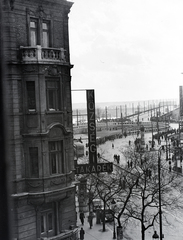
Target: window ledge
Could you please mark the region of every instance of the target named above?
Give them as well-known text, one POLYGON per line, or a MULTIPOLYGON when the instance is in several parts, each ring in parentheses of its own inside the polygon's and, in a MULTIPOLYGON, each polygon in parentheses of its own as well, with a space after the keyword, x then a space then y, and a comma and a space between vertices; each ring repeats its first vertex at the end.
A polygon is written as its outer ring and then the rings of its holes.
POLYGON ((28 110, 27 113, 29 115, 34 115, 38 114, 36 110, 28 110))
POLYGON ((49 110, 51 111, 47 110, 44 112, 47 114, 62 114, 65 113, 61 110, 49 110))

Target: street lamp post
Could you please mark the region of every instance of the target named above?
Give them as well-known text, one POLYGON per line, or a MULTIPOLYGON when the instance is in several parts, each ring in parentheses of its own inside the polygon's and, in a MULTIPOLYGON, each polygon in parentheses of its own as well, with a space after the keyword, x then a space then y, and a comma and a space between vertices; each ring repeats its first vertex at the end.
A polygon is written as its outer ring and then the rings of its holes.
MULTIPOLYGON (((162 217, 161 202, 161 180, 160 176, 161 172, 161 152, 157 152, 159 153, 158 156, 158 175, 159 191, 159 217, 160 233, 160 240, 162 240, 163 235, 162 232, 162 217)), ((158 150, 161 151, 161 148, 158 150)))
MULTIPOLYGON (((112 214, 114 215, 114 219, 113 232, 113 239, 116 239, 116 233, 115 220, 115 212, 112 214)), ((114 212, 115 205, 116 203, 114 199, 113 199, 111 203, 114 207, 113 206, 113 210, 114 212)))
MULTIPOLYGON (((161 146, 158 151, 158 179, 159 195, 159 219, 160 235, 160 240, 163 240, 164 236, 164 234, 162 232, 162 216, 161 201, 161 176, 160 178, 161 174, 161 151, 163 146, 161 146)), ((167 149, 166 150, 167 152, 167 149)))

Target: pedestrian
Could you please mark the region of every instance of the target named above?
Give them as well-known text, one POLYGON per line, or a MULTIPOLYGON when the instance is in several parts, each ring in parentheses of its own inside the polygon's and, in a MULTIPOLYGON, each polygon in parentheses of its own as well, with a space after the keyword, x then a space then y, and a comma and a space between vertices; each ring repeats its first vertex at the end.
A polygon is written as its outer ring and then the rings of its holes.
POLYGON ((88 218, 89 226, 90 224, 90 230, 92 228, 93 224, 93 219, 94 215, 93 212, 90 212, 88 218))
POLYGON ((80 235, 80 240, 84 240, 84 236, 85 232, 83 228, 81 226, 80 235))
POLYGON ((120 156, 118 154, 117 156, 117 164, 119 164, 120 160, 120 156))
POLYGON ((128 165, 128 169, 130 167, 130 163, 128 159, 127 163, 128 165))
POLYGON ((84 220, 85 216, 82 210, 80 213, 80 217, 79 215, 80 219, 81 222, 83 226, 84 224, 84 220))
POLYGON ((114 149, 114 144, 112 142, 112 149, 114 149))
POLYGON ((130 167, 132 168, 133 164, 132 160, 130 163, 130 167))
POLYGON ((96 224, 100 224, 101 222, 100 215, 101 217, 101 209, 99 205, 96 210, 96 224))

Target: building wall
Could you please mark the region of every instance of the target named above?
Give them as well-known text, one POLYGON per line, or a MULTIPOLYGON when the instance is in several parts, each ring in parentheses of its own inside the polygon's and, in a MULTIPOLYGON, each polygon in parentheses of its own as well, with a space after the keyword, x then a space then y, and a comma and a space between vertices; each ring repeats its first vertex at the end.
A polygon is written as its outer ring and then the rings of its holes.
POLYGON ((3 9, 5 28, 5 53, 7 64, 7 105, 9 116, 8 128, 9 130, 9 141, 10 161, 12 172, 12 197, 14 205, 14 237, 18 239, 39 239, 42 237, 58 236, 72 225, 76 225, 75 196, 75 186, 73 185, 74 175, 72 114, 71 99, 71 76, 70 72, 72 67, 70 61, 68 27, 68 16, 72 3, 65 0, 45 0, 41 1, 35 0, 17 0, 15 1, 4 1, 3 9), (38 39, 37 44, 32 47, 31 26, 35 22, 38 39), (43 47, 43 38, 44 26, 48 33, 49 45, 43 47))

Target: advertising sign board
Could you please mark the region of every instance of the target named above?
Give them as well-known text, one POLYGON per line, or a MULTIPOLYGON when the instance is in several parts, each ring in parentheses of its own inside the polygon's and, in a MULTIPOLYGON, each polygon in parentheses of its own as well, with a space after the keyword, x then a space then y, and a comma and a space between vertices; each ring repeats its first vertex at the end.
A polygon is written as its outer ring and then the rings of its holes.
POLYGON ((86 91, 87 97, 87 109, 88 127, 88 138, 89 156, 89 165, 97 164, 97 156, 96 139, 96 131, 95 114, 95 101, 94 90, 88 90, 86 91))
POLYGON ((92 164, 94 165, 90 164, 76 164, 75 167, 75 172, 76 176, 78 174, 86 174, 95 173, 108 172, 112 172, 113 170, 113 163, 109 163, 111 162, 107 163, 102 163, 92 164))
POLYGON ((75 163, 75 175, 82 174, 98 173, 105 172, 112 172, 113 170, 113 163, 109 162, 105 163, 98 163, 97 160, 97 156, 96 137, 96 132, 95 113, 95 101, 94 90, 86 90, 87 105, 87 109, 88 129, 88 139, 89 159, 89 164, 77 164, 77 160, 75 163))

